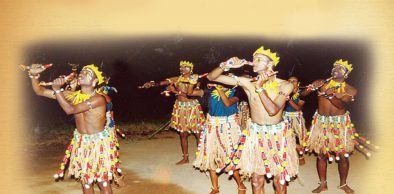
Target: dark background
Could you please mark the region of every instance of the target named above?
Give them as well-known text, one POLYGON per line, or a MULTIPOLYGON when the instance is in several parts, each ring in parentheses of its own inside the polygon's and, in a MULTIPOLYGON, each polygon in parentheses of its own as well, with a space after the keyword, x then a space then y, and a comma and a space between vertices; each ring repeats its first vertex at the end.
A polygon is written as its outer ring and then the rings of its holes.
MULTIPOLYGON (((359 92, 355 102, 348 106, 352 119, 359 131, 368 132, 369 126, 367 101, 369 80, 373 79, 371 74, 368 44, 364 41, 356 40, 323 39, 317 40, 276 40, 257 37, 208 37, 176 36, 142 37, 118 38, 59 40, 35 43, 25 50, 25 64, 38 63, 54 63, 53 67, 43 72, 40 80, 50 81, 60 75, 68 74, 72 70, 68 63, 80 64, 79 70, 85 65, 93 63, 102 68, 104 72, 111 77, 110 85, 116 87, 119 93, 111 95, 114 105, 115 119, 119 122, 125 123, 143 121, 164 121, 170 118, 174 97, 167 98, 159 94, 165 88, 155 88, 147 90, 137 88, 137 86, 151 80, 159 81, 166 78, 179 75, 179 60, 186 60, 191 61, 195 64, 194 72, 200 74, 208 72, 230 57, 237 56, 251 61, 253 52, 262 45, 280 54, 280 62, 276 68, 279 72, 278 77, 284 79, 292 75, 298 77, 302 85, 306 85, 317 79, 330 77, 333 62, 340 58, 346 59, 353 64, 354 69, 346 81, 357 88, 359 92)), ((39 126, 45 128, 56 127, 73 124, 73 118, 64 113, 56 101, 36 96, 30 87, 30 79, 26 76, 23 85, 26 97, 25 106, 30 128, 39 126)), ((315 94, 314 93, 305 98, 304 114, 308 125, 313 114, 317 107, 315 94)))

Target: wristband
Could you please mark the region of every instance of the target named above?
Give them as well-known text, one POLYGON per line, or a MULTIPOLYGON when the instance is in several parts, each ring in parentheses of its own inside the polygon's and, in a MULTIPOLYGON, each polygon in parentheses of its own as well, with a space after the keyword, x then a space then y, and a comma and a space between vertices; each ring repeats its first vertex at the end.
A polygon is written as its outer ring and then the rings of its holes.
POLYGON ((225 72, 229 71, 230 69, 229 68, 225 68, 226 63, 225 62, 221 62, 223 63, 220 63, 219 67, 225 72))
POLYGON ((63 92, 65 90, 62 88, 58 90, 55 90, 53 91, 53 95, 63 92))
POLYGON ((32 75, 29 71, 28 76, 29 74, 29 78, 35 79, 39 79, 40 75, 41 74, 34 75, 36 76, 32 75))
POLYGON ((264 91, 264 88, 259 88, 255 89, 256 94, 257 93, 262 93, 260 92, 264 91))

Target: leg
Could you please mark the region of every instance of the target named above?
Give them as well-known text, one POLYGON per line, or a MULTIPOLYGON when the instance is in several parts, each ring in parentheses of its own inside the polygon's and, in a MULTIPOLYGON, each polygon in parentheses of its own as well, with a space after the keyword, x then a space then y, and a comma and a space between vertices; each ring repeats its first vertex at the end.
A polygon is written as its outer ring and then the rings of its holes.
POLYGON ((199 133, 195 133, 195 135, 197 146, 198 148, 199 141, 201 136, 201 132, 197 132, 199 133))
POLYGON ((343 190, 345 193, 350 194, 354 193, 354 190, 353 190, 348 186, 346 182, 348 174, 349 168, 349 159, 341 154, 340 159, 338 166, 338 169, 340 177, 340 185, 338 188, 343 190))
POLYGON ((126 184, 124 180, 124 175, 121 174, 117 172, 115 172, 114 177, 114 183, 116 184, 120 187, 124 187, 126 184))
POLYGON ((215 194, 219 193, 218 179, 218 175, 216 174, 215 170, 209 170, 210 176, 212 187, 211 186, 212 192, 211 190, 210 194, 215 194))
POLYGON ((280 178, 279 176, 275 176, 273 182, 274 188, 275 190, 275 194, 287 194, 287 188, 286 183, 283 185, 280 184, 280 178))
POLYGON ((89 185, 91 187, 88 188, 87 189, 83 183, 82 186, 83 194, 94 194, 94 190, 93 187, 94 185, 93 184, 89 185))
POLYGON ((99 187, 100 190, 100 194, 112 194, 112 190, 111 185, 109 181, 106 181, 105 183, 107 184, 105 188, 104 186, 104 182, 99 182, 101 183, 97 183, 99 187))
POLYGON ((253 194, 264 194, 264 186, 265 180, 264 175, 258 175, 254 173, 252 175, 252 181, 251 179, 253 194))
POLYGON ((183 159, 176 163, 176 165, 179 165, 189 163, 188 156, 188 133, 186 132, 181 132, 180 135, 181 146, 183 155, 183 159))
POLYGON ((246 194, 246 188, 242 181, 238 170, 237 170, 235 171, 234 172, 233 177, 236 182, 236 183, 238 187, 238 194, 246 194))
POLYGON ((296 148, 299 158, 299 165, 301 166, 305 164, 305 159, 303 155, 304 154, 300 154, 300 150, 302 150, 301 146, 297 145, 297 148, 296 148))
POLYGON ((320 153, 317 158, 316 163, 318 173, 320 182, 318 187, 311 192, 314 193, 320 193, 320 192, 328 190, 327 183, 327 176, 326 178, 327 170, 327 157, 325 154, 321 153, 320 153))

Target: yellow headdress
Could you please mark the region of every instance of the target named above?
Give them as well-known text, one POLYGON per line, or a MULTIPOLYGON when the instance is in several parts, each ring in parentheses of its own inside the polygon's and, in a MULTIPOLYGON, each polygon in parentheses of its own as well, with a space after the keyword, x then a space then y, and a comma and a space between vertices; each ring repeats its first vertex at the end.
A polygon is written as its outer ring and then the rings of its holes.
POLYGON ((103 78, 102 73, 103 72, 99 71, 98 67, 97 67, 93 64, 89 64, 91 65, 87 65, 82 68, 83 69, 88 68, 93 71, 98 79, 98 84, 100 84, 104 82, 104 76, 103 78))
POLYGON ((336 61, 335 61, 334 65, 337 64, 341 65, 346 68, 348 72, 346 73, 349 74, 353 69, 352 64, 349 64, 348 61, 347 61, 340 59, 336 61))
POLYGON ((191 68, 192 70, 194 66, 192 62, 186 61, 180 61, 180 64, 178 65, 182 66, 186 66, 191 68))
POLYGON ((266 56, 270 58, 274 63, 275 66, 279 63, 280 57, 278 57, 276 53, 270 51, 270 49, 265 50, 263 46, 262 46, 256 50, 253 55, 254 57, 257 54, 261 54, 266 56))

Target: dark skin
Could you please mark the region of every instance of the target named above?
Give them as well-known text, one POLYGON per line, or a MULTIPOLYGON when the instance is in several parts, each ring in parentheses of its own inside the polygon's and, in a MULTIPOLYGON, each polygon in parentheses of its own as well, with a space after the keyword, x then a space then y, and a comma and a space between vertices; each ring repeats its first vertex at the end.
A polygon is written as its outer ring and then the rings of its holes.
MULTIPOLYGON (((181 65, 180 70, 181 75, 178 77, 172 77, 162 81, 161 80, 158 84, 154 83, 148 82, 143 85, 144 88, 149 88, 157 86, 168 86, 167 89, 171 92, 175 93, 177 96, 177 100, 181 101, 182 102, 189 102, 193 100, 187 97, 187 94, 189 94, 193 92, 194 85, 193 84, 183 83, 177 83, 178 79, 181 77, 186 78, 190 78, 196 81, 198 80, 198 75, 194 74, 192 76, 191 72, 191 68, 187 66, 182 66, 181 65)), ((188 150, 188 138, 189 134, 186 132, 181 132, 180 134, 179 132, 181 146, 183 157, 180 161, 175 164, 179 165, 185 164, 189 163, 188 150)), ((195 133, 197 145, 198 144, 198 140, 200 136, 200 133, 197 133, 196 135, 195 133)))
MULTIPOLYGON (((289 96, 288 101, 289 105, 295 109, 295 110, 300 111, 305 103, 305 101, 301 100, 298 101, 298 103, 295 103, 291 98, 291 96, 295 94, 298 91, 299 87, 299 83, 298 78, 294 77, 291 77, 287 80, 294 85, 294 89, 291 95, 289 96)), ((305 158, 303 157, 299 157, 299 163, 300 165, 304 165, 305 163, 305 158)), ((297 145, 297 151, 299 154, 300 147, 301 146, 297 145)))
MULTIPOLYGON (((75 121, 78 132, 82 134, 94 134, 103 131, 105 122, 106 101, 104 97, 94 92, 94 88, 98 81, 98 80, 92 70, 88 69, 83 69, 80 73, 78 77, 78 82, 81 87, 81 92, 85 94, 92 94, 91 98, 87 100, 92 104, 90 108, 86 102, 83 102, 75 105, 70 102, 66 100, 65 95, 72 93, 68 91, 57 93, 53 96, 53 91, 59 90, 67 81, 63 78, 58 78, 54 80, 52 86, 52 90, 47 89, 39 85, 39 79, 31 79, 32 87, 37 95, 57 100, 59 104, 65 112, 69 115, 73 114, 75 118, 75 121)), ((112 190, 111 186, 108 182, 106 187, 103 186, 103 182, 97 183, 99 187, 101 194, 112 194, 112 190)), ((44 71, 39 65, 33 64, 30 70, 30 74, 34 76, 44 71)), ((82 184, 83 194, 93 194, 94 190, 92 186, 89 188, 85 188, 82 184)))
MULTIPOLYGON (((308 87, 303 90, 301 94, 303 96, 310 94, 312 91, 312 87, 318 88, 318 94, 326 93, 329 96, 333 95, 331 99, 323 96, 318 96, 318 114, 328 116, 333 116, 342 115, 346 113, 346 104, 352 101, 352 97, 356 96, 357 92, 355 88, 348 84, 347 83, 344 92, 337 92, 335 88, 331 88, 326 89, 325 86, 329 83, 323 83, 322 78, 313 82, 311 87, 308 87)), ((312 191, 312 193, 319 193, 328 190, 327 183, 327 165, 328 157, 324 154, 320 153, 317 159, 316 164, 319 177, 321 183, 317 188, 312 191)), ((349 159, 340 154, 340 159, 338 163, 338 170, 339 172, 341 189, 346 193, 355 193, 349 186, 345 185, 347 179, 349 168, 349 159)), ((347 69, 341 65, 334 65, 331 75, 332 75, 334 81, 342 83, 347 77, 347 69)))
MULTIPOLYGON (((216 88, 221 99, 226 107, 229 107, 234 104, 238 102, 239 102, 239 98, 234 96, 235 97, 228 98, 225 93, 228 89, 220 85, 219 84, 216 88)), ((218 175, 215 170, 210 169, 209 171, 212 187, 210 194, 215 194, 219 193, 218 176, 218 175)), ((246 192, 246 188, 244 184, 243 183, 238 170, 236 170, 233 175, 234 179, 235 180, 238 187, 238 194, 245 194, 246 192)), ((200 89, 196 89, 190 93, 189 92, 189 96, 202 96, 204 95, 204 91, 200 89)))

